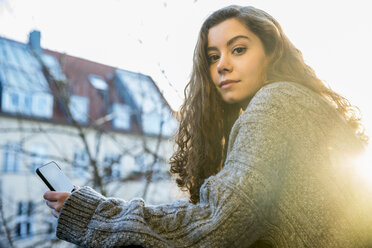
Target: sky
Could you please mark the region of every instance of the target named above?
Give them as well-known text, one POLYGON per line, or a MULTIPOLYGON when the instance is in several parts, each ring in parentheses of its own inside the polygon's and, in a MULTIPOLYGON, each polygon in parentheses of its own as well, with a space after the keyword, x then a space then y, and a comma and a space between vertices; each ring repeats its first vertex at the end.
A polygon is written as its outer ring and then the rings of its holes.
POLYGON ((183 90, 189 79, 192 65, 192 56, 200 26, 205 18, 213 11, 230 4, 251 5, 264 10, 278 20, 287 36, 302 53, 307 64, 311 66, 322 80, 335 91, 343 95, 360 108, 368 134, 372 134, 372 80, 370 75, 372 70, 372 14, 372 1, 366 0, 345 1, 341 0, 263 0, 241 1, 210 0, 47 0, 0 0, 0 35, 21 42, 27 42, 29 31, 36 29, 41 31, 41 47, 124 69, 142 73, 152 77, 174 110, 178 109, 183 100, 183 90))

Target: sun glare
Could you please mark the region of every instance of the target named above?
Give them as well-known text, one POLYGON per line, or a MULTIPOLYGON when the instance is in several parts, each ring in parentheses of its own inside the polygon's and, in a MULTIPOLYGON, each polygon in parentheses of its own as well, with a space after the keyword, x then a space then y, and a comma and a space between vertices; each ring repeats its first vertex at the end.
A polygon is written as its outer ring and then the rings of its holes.
POLYGON ((359 177, 368 185, 372 187, 372 153, 371 149, 367 149, 364 154, 357 159, 356 164, 357 168, 356 172, 359 177))

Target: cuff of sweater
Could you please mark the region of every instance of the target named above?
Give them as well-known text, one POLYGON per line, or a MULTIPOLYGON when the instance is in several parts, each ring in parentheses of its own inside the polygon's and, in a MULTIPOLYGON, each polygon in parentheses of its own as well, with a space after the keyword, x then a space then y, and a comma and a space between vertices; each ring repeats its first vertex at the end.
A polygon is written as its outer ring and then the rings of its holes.
POLYGON ((80 242, 88 228, 88 225, 95 211, 98 204, 103 198, 103 196, 99 194, 89 187, 84 187, 74 192, 66 199, 59 216, 56 235, 59 238, 76 244, 80 242))

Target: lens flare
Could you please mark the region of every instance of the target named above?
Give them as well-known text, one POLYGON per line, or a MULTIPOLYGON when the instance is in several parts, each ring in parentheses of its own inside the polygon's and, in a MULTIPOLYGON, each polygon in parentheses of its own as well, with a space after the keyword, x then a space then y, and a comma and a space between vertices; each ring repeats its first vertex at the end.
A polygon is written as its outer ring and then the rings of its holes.
POLYGON ((356 170, 357 175, 368 185, 372 188, 372 152, 371 148, 370 148, 366 150, 364 154, 359 157, 358 158, 356 162, 357 169, 356 170))

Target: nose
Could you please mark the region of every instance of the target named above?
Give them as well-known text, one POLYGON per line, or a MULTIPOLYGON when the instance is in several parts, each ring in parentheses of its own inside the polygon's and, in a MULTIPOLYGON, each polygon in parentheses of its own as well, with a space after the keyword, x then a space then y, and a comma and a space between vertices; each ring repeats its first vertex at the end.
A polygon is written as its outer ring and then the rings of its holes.
POLYGON ((232 65, 230 60, 228 56, 222 54, 219 60, 217 65, 217 69, 218 73, 231 72, 232 70, 232 65))

